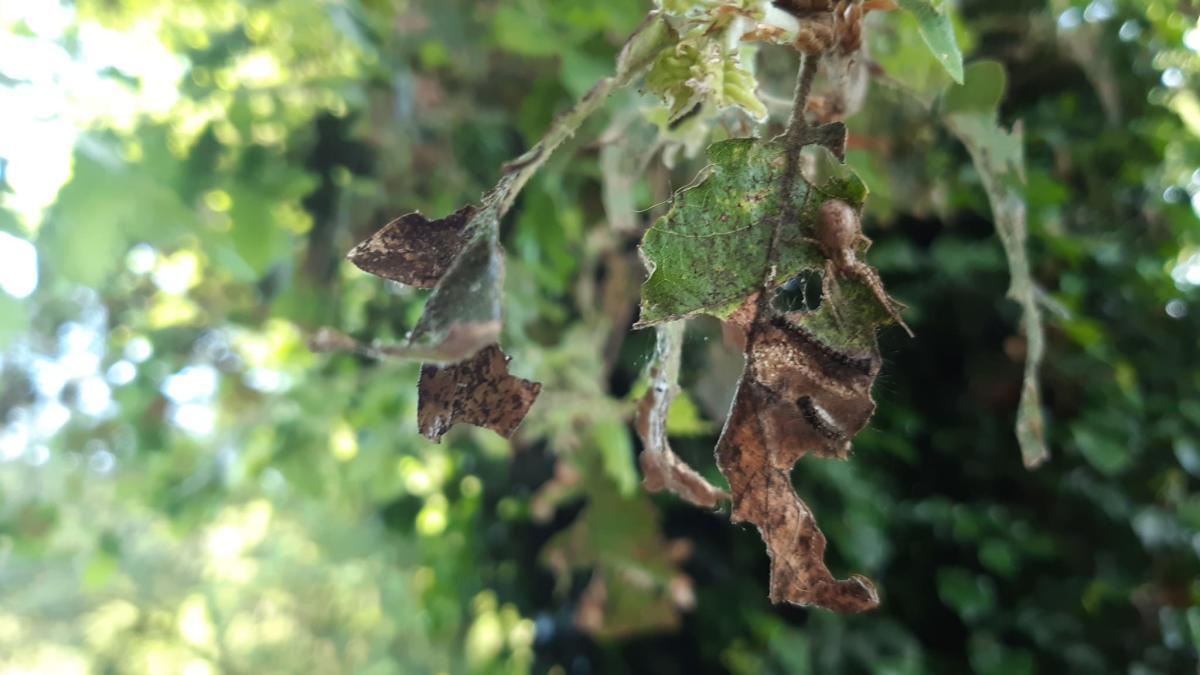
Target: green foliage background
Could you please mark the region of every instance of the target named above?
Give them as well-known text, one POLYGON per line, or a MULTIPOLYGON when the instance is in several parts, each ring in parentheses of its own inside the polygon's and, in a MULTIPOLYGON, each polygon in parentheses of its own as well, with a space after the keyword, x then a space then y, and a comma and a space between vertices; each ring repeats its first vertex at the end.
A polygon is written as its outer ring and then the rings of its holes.
MULTIPOLYGON (((1196 673, 1200 630, 1200 293, 1185 272, 1200 261, 1200 56, 1183 39, 1198 40, 1196 6, 1172 1, 962 0, 954 26, 969 60, 1000 59, 1010 75, 1002 122, 1024 122, 1032 263, 1048 309, 1048 354, 1043 376, 1052 461, 1034 473, 1023 469, 1012 429, 1024 351, 1001 245, 971 159, 933 115, 898 88, 875 84, 863 112, 851 119, 851 162, 869 185, 867 233, 877 241, 870 255, 919 337, 885 331, 877 414, 848 463, 802 461, 794 478, 829 538, 832 569, 870 574, 884 595, 880 611, 850 618, 768 604, 765 555, 757 533, 638 488, 631 403, 654 336, 627 332, 636 290, 602 292, 621 263, 642 281, 632 243, 671 189, 689 182, 704 160, 686 152, 687 126, 667 132, 674 169, 655 159, 644 180, 628 166, 658 137, 648 98, 622 91, 532 182, 502 229, 509 256, 505 342, 517 373, 547 386, 513 445, 484 431, 458 431, 436 446, 415 432, 415 365, 308 353, 303 336, 324 325, 380 341, 400 340, 418 315, 424 295, 366 276, 340 260, 352 244, 394 216, 415 209, 438 217, 479 196, 561 111, 610 71, 616 49, 649 8, 643 0, 397 0, 77 1, 65 30, 49 36, 7 9, 4 40, 51 41, 83 63, 88 26, 155 36, 181 63, 177 97, 160 106, 137 97, 150 86, 134 65, 100 72, 114 93, 81 111, 70 177, 42 218, 0 209, 0 230, 37 244, 41 283, 22 301, 0 292, 4 460, 0 482, 0 672, 653 673, 1196 673), (605 580, 611 605, 598 627, 578 618, 591 579, 605 580), (210 395, 189 401, 170 393, 178 373, 217 381, 210 395), (85 404, 98 373, 108 378, 114 401, 100 411, 85 404), (205 434, 186 421, 216 415, 205 434)), ((711 451, 736 374, 713 323, 691 325, 672 437, 677 450, 713 478, 711 451)), ((933 92, 948 79, 908 17, 873 16, 872 56, 909 90, 933 92)), ((789 93, 795 56, 764 47, 758 62, 765 91, 789 93)), ((0 88, 26 86, 4 66, 0 88)))

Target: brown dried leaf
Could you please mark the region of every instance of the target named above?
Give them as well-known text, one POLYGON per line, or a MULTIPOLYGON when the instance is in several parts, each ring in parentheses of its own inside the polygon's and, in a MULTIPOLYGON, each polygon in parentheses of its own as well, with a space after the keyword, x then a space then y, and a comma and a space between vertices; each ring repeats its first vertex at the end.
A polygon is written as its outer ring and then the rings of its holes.
POLYGON ((437 441, 457 423, 464 422, 489 429, 508 438, 514 433, 541 391, 541 384, 512 376, 508 372, 509 357, 495 344, 481 350, 473 357, 455 364, 443 366, 425 364, 422 368, 419 383, 418 424, 420 432, 430 440, 437 441))
POLYGON ((347 255, 347 259, 364 271, 377 276, 419 288, 434 288, 466 244, 469 234, 467 227, 477 210, 475 206, 469 205, 442 219, 430 220, 418 212, 410 213, 393 220, 367 239, 355 246, 347 255))
POLYGON ((872 609, 880 603, 875 588, 867 578, 855 575, 846 580, 836 580, 823 562, 826 540, 807 505, 797 496, 790 482, 790 469, 776 469, 769 439, 778 434, 778 429, 758 418, 762 408, 786 407, 769 392, 751 382, 743 382, 717 452, 718 460, 730 483, 734 497, 733 522, 752 522, 758 526, 767 546, 771 561, 770 597, 773 602, 788 602, 799 605, 815 605, 843 613, 855 613, 872 609))
POLYGON ((851 350, 831 347, 798 322, 811 317, 801 314, 764 316, 752 326, 745 373, 717 449, 718 464, 729 481, 733 498, 732 521, 757 524, 772 560, 771 601, 818 606, 844 613, 862 612, 878 606, 878 597, 871 581, 857 575, 843 581, 836 580, 823 562, 826 542, 812 514, 791 486, 790 473, 795 462, 810 452, 819 457, 846 459, 852 437, 865 426, 875 407, 869 391, 879 369, 880 357, 875 349, 851 350))

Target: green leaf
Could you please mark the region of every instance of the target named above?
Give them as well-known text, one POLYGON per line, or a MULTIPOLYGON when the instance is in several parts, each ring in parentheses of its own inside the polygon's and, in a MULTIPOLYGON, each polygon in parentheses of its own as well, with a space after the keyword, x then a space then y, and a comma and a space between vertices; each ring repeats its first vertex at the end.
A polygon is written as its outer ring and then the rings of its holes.
POLYGON ((230 239, 236 252, 243 262, 253 271, 255 278, 263 276, 276 264, 287 257, 293 247, 292 236, 278 225, 272 211, 276 203, 272 197, 255 189, 235 188, 232 192, 232 206, 229 215, 233 223, 230 239))
POLYGON ((954 609, 963 619, 969 622, 987 615, 995 604, 995 592, 989 577, 976 575, 965 569, 948 567, 938 570, 937 577, 938 594, 943 603, 954 609))
POLYGON ((1027 675, 1037 672, 1032 656, 1028 650, 1008 647, 996 639, 991 633, 977 632, 972 635, 969 645, 969 657, 973 672, 983 675, 1027 675))
POLYGON ((1099 471, 1106 475, 1117 475, 1132 465, 1133 457, 1127 444, 1116 441, 1112 436, 1083 425, 1074 425, 1072 429, 1072 437, 1075 446, 1089 463, 1099 471))
POLYGON ((107 142, 89 138, 80 143, 74 154, 72 179, 64 185, 38 234, 37 249, 46 261, 44 268, 52 271, 55 277, 98 288, 123 267, 123 257, 131 244, 141 242, 157 245, 170 241, 187 227, 195 225, 193 214, 182 204, 177 194, 164 184, 170 178, 156 173, 154 167, 126 162, 107 142))
POLYGON ((1003 98, 1007 83, 1007 75, 1003 65, 996 61, 986 60, 972 63, 966 70, 965 82, 960 80, 959 85, 950 88, 945 95, 943 101, 943 113, 948 114, 979 113, 993 116, 1003 98))
MULTIPOLYGON (((711 145, 708 154, 709 166, 698 182, 677 192, 672 209, 647 232, 641 247, 652 272, 642 288, 641 326, 706 313, 724 318, 762 285, 774 231, 786 202, 778 187, 784 178, 787 148, 781 139, 762 141, 755 139, 735 139, 711 145)), ((797 224, 786 229, 778 258, 777 278, 786 279, 806 269, 822 269, 826 259, 806 238, 813 238, 817 209, 822 201, 837 197, 856 207, 864 201, 867 190, 857 176, 844 167, 839 170, 827 168, 815 193, 808 180, 798 180, 789 199, 801 206, 797 224)), ((828 133, 845 133, 841 124, 828 133)), ((818 164, 830 168, 837 163, 830 160, 818 164)))
POLYGON ((634 452, 627 426, 619 419, 608 418, 599 421, 589 430, 589 440, 600 457, 604 473, 612 480, 621 496, 630 497, 638 492, 638 473, 634 463, 634 452))
POLYGON ((743 63, 740 51, 725 51, 721 43, 706 38, 701 42, 690 40, 681 42, 677 48, 663 50, 647 74, 645 80, 646 90, 662 98, 670 108, 670 119, 677 119, 703 103, 712 103, 716 108, 741 107, 756 120, 765 121, 769 112, 756 94, 758 83, 751 69, 743 63))
POLYGON ((544 16, 531 15, 527 6, 515 6, 510 3, 497 7, 493 21, 496 41, 503 48, 514 53, 530 57, 540 57, 553 55, 559 53, 564 45, 555 33, 545 30, 546 21, 544 16))
POLYGON ((899 0, 899 5, 905 10, 913 14, 918 22, 920 34, 935 57, 957 83, 964 83, 963 57, 955 36, 953 25, 948 14, 931 0, 899 0))

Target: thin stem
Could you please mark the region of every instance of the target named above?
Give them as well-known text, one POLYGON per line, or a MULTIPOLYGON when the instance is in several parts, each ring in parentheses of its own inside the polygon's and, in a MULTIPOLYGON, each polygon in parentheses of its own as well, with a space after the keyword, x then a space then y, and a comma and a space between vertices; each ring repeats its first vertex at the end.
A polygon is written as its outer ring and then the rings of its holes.
POLYGON ((793 222, 798 211, 792 197, 796 183, 799 178, 799 157, 803 145, 809 141, 809 128, 805 115, 807 104, 820 63, 820 55, 805 55, 799 69, 791 116, 784 137, 787 148, 784 171, 779 186, 783 207, 768 250, 768 263, 758 301, 758 313, 768 310, 772 298, 771 287, 775 280, 781 235, 787 223, 793 222))
POLYGON ((807 104, 820 63, 820 55, 806 55, 802 63, 798 73, 791 115, 787 130, 788 141, 794 141, 800 132, 808 126, 806 115, 807 104))
POLYGON ((511 207, 522 188, 561 144, 572 136, 592 114, 599 110, 614 91, 628 85, 650 66, 658 54, 671 44, 672 31, 658 12, 652 12, 626 43, 620 53, 615 74, 602 79, 571 109, 556 118, 541 140, 527 152, 503 166, 505 174, 497 188, 501 195, 499 215, 503 216, 511 207))

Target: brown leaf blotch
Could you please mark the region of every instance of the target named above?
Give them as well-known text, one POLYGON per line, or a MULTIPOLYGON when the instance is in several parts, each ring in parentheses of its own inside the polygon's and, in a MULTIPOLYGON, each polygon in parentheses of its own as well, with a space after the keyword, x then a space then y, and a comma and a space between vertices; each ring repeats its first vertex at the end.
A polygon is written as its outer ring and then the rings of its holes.
POLYGON ((392 221, 350 251, 347 258, 362 270, 377 276, 419 288, 432 288, 437 284, 466 243, 469 236, 468 225, 478 209, 469 205, 442 219, 431 220, 418 212, 407 214, 392 221))
POLYGON ((489 429, 505 437, 512 435, 526 415, 541 391, 541 384, 513 376, 508 373, 509 357, 495 344, 484 348, 472 357, 455 364, 444 366, 426 364, 422 366, 418 387, 418 424, 420 433, 436 442, 456 424, 462 422, 489 429))

